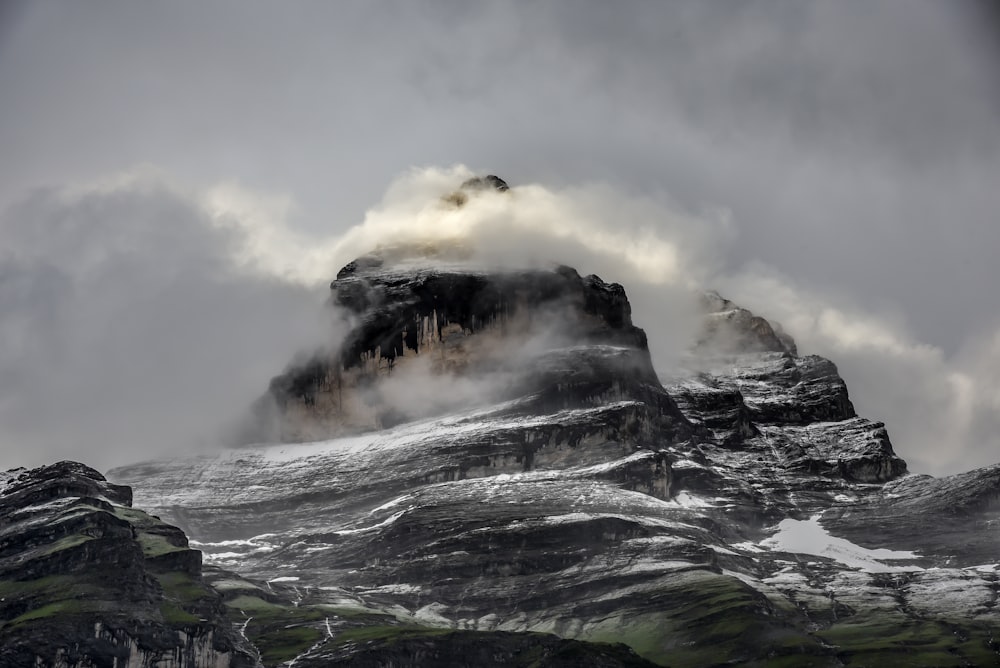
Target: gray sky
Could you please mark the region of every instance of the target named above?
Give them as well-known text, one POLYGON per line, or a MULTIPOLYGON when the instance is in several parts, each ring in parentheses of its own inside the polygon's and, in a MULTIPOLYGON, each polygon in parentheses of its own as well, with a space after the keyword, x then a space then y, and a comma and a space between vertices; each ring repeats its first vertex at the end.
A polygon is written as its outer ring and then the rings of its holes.
MULTIPOLYGON (((995 15, 971 2, 486 2, 0 2, 0 461, 0 468, 72 456, 100 466, 167 451, 258 390, 314 332, 287 322, 316 323, 321 292, 244 261, 256 218, 278 219, 286 233, 326 241, 348 232, 411 168, 460 165, 500 174, 513 185, 538 183, 564 196, 602 183, 616 201, 639 200, 707 222, 709 233, 664 224, 658 233, 684 251, 693 275, 763 315, 781 319, 806 351, 827 355, 840 365, 861 414, 887 422, 897 450, 917 471, 950 472, 1000 460, 1000 319, 995 254, 1000 248, 1000 86, 995 15), (218 214, 244 222, 227 228, 212 222, 218 214)), ((655 332, 656 302, 642 299, 635 320, 655 332)), ((601 207, 609 228, 630 225, 601 207)))

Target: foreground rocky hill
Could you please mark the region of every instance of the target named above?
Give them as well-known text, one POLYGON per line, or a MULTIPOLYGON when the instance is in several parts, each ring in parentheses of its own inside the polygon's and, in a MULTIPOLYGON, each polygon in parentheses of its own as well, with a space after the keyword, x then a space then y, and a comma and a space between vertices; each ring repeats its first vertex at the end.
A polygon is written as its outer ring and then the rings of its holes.
POLYGON ((230 668, 283 665, 299 658, 297 665, 348 666, 406 665, 437 666, 480 666, 498 662, 510 666, 587 666, 610 668, 653 666, 624 645, 584 643, 547 634, 520 634, 441 630, 377 611, 320 600, 305 601, 297 587, 245 579, 235 573, 212 567, 202 568, 201 552, 190 548, 182 531, 132 507, 130 488, 109 483, 99 472, 72 461, 31 470, 17 469, 4 473, 0 484, 0 667, 161 668, 230 668), (321 660, 301 660, 322 646, 326 650, 321 660))
MULTIPOLYGON (((591 642, 621 641, 659 665, 992 665, 998 662, 997 560, 998 468, 945 479, 908 475, 882 424, 857 416, 834 364, 817 356, 802 356, 781 329, 712 293, 702 298, 706 325, 688 360, 661 383, 650 365, 644 334, 633 326, 623 289, 569 270, 502 272, 421 263, 395 252, 374 255, 346 267, 332 285, 336 301, 353 313, 355 328, 343 350, 287 370, 271 384, 269 418, 286 439, 310 441, 264 444, 195 459, 149 463, 116 470, 115 479, 135 485, 140 503, 185 528, 209 561, 296 597, 301 609, 330 604, 442 632, 544 633, 591 642)), ((324 638, 324 619, 297 621, 317 638, 294 665, 320 665, 344 654, 335 631, 324 638)))
POLYGON ((102 474, 79 463, 64 462, 30 471, 18 469, 0 473, 0 667, 37 666, 227 666, 233 668, 254 665, 250 649, 239 637, 226 617, 221 597, 203 580, 201 552, 190 548, 183 531, 131 506, 131 489, 107 482, 102 474))

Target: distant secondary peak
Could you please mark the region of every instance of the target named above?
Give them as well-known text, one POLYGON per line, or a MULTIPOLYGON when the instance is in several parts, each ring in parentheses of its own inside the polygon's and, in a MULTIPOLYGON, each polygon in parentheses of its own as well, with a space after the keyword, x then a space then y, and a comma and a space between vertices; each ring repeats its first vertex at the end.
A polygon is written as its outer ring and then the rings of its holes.
POLYGON ((507 183, 499 177, 492 174, 484 176, 477 176, 469 179, 462 183, 457 190, 443 197, 443 201, 453 204, 457 207, 462 207, 468 202, 470 195, 487 192, 492 192, 507 193, 510 189, 507 183))
POLYGON ((508 184, 501 178, 492 174, 481 177, 479 176, 471 178, 462 183, 461 189, 472 190, 483 190, 491 188, 501 192, 509 190, 508 184))
POLYGON ((696 350, 704 352, 724 353, 777 352, 797 356, 797 347, 792 337, 784 331, 779 323, 771 322, 724 298, 717 291, 712 290, 702 293, 700 300, 704 315, 703 327, 696 344, 696 350))

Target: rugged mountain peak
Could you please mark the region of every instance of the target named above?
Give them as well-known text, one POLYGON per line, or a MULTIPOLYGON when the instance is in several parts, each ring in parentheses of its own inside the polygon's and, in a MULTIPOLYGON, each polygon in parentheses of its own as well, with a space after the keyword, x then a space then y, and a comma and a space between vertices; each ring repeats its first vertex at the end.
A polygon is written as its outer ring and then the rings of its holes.
POLYGON ((606 283, 595 275, 583 276, 567 265, 546 269, 481 268, 468 263, 428 265, 428 258, 458 258, 465 252, 460 245, 402 245, 381 248, 343 267, 331 285, 333 303, 350 323, 350 331, 337 348, 289 369, 271 382, 263 416, 280 440, 301 441, 382 428, 460 408, 518 399, 525 414, 590 405, 599 397, 638 400, 655 407, 655 413, 674 424, 668 432, 685 429, 686 422, 660 384, 653 369, 644 332, 632 323, 630 305, 622 285, 606 283))
POLYGON ((508 185, 503 179, 495 175, 490 174, 483 177, 474 177, 469 179, 462 183, 461 189, 472 190, 482 190, 491 188, 499 192, 504 192, 510 189, 508 185))
POLYGON ((705 315, 702 330, 697 339, 695 346, 696 352, 723 353, 770 352, 787 353, 793 356, 797 355, 797 347, 791 336, 784 332, 780 325, 755 315, 747 309, 738 306, 715 291, 706 291, 701 295, 700 302, 705 315))
MULTIPOLYGON (((817 355, 799 355, 794 340, 776 323, 772 323, 710 290, 700 296, 703 313, 702 328, 682 369, 676 369, 665 386, 684 414, 696 425, 707 427, 721 446, 757 456, 755 461, 770 462, 776 456, 782 467, 861 482, 884 482, 907 474, 906 463, 895 454, 884 425, 858 416, 849 397, 848 388, 833 362, 817 355)), ((751 465, 748 476, 757 477, 768 475, 751 465)))
POLYGON ((462 183, 458 190, 443 197, 443 200, 457 207, 463 207, 468 201, 470 196, 486 193, 486 192, 505 193, 509 192, 509 186, 504 180, 495 175, 490 175, 473 177, 462 183))

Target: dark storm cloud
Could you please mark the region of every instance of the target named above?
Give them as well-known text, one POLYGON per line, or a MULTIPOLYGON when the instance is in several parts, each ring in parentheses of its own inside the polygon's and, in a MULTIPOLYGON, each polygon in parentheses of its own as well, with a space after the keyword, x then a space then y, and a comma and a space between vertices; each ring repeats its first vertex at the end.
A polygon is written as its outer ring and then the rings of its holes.
MULTIPOLYGON (((504 175, 512 184, 539 183, 558 188, 603 181, 625 194, 651 198, 695 212, 723 207, 731 212, 735 236, 719 240, 720 278, 760 274, 758 265, 779 273, 809 303, 827 300, 859 319, 878 318, 899 340, 934 347, 945 372, 955 371, 976 340, 989 340, 999 326, 994 297, 1000 192, 994 185, 1000 154, 1000 84, 995 13, 985 2, 793 2, 576 2, 197 3, 35 3, 6 14, 0 41, 0 88, 5 94, 0 126, 0 200, 20 199, 25 188, 75 182, 152 161, 184 182, 205 185, 232 178, 259 190, 288 193, 299 205, 290 220, 300 230, 328 237, 358 222, 391 181, 410 166, 465 163, 504 175)), ((912 418, 899 403, 883 402, 895 377, 846 360, 842 365, 864 413, 887 421, 891 431, 912 418)), ((862 355, 823 334, 815 339, 830 355, 862 355)), ((747 288, 748 306, 767 315, 771 295, 747 288)), ((977 457, 999 459, 995 444, 979 444, 977 457)), ((62 278, 32 289, 52 291, 62 278)), ((956 453, 972 441, 956 437, 956 453)))

